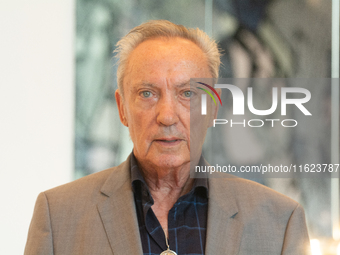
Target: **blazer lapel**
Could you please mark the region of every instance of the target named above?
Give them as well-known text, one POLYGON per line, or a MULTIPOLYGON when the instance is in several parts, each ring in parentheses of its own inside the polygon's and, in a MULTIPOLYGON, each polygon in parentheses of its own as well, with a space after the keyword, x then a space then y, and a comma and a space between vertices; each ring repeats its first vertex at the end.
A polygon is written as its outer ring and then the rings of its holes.
POLYGON ((243 224, 240 220, 240 217, 232 188, 228 184, 228 179, 223 178, 209 178, 209 193, 208 216, 206 242, 206 255, 226 254, 233 255, 238 254, 243 230, 243 224))
POLYGON ((138 221, 136 215, 134 200, 131 185, 130 174, 129 170, 130 164, 130 156, 123 164, 117 167, 104 184, 101 190, 104 198, 98 205, 97 207, 105 229, 113 254, 142 254, 142 249, 138 225, 138 221))

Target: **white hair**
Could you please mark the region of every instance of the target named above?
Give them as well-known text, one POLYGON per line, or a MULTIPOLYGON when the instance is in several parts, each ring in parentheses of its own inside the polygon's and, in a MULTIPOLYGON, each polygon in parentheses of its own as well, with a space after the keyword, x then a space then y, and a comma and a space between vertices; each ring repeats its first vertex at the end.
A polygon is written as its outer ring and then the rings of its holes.
POLYGON ((207 35, 206 33, 199 29, 187 28, 182 25, 178 25, 166 20, 151 20, 134 28, 125 36, 117 42, 115 52, 118 60, 117 81, 120 92, 123 96, 123 82, 128 58, 132 51, 141 43, 149 39, 161 37, 171 38, 178 37, 190 40, 198 46, 206 56, 211 74, 213 78, 218 78, 219 68, 221 62, 220 59, 221 54, 216 42, 207 35))

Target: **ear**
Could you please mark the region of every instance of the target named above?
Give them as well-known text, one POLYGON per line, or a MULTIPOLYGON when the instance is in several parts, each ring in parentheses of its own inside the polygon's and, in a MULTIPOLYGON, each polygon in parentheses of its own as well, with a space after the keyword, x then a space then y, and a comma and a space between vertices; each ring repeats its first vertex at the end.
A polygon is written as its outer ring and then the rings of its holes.
POLYGON ((118 88, 115 92, 115 97, 117 105, 120 118, 121 121, 124 126, 128 127, 128 124, 126 116, 126 112, 124 102, 124 100, 118 88))
MULTIPOLYGON (((213 107, 213 111, 214 111, 212 115, 213 115, 215 120, 217 117, 219 106, 219 101, 216 106, 213 107)), ((221 98, 222 90, 219 88, 217 88, 216 91, 221 98)))
MULTIPOLYGON (((213 122, 217 117, 219 106, 219 102, 217 99, 217 104, 215 105, 212 101, 211 106, 211 111, 209 116, 209 120, 208 124, 209 122, 208 128, 212 126, 213 126, 213 122)), ((217 88, 216 90, 219 96, 221 96, 221 92, 222 93, 221 89, 217 88)))

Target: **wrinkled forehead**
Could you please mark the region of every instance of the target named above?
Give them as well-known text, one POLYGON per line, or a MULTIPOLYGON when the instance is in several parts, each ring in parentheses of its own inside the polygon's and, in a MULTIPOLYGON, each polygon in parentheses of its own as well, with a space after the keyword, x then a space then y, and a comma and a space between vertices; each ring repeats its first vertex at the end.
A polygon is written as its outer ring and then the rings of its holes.
POLYGON ((124 83, 124 87, 134 84, 155 84, 160 83, 166 79, 174 83, 176 86, 190 83, 190 78, 201 77, 210 77, 211 75, 209 71, 208 64, 206 57, 202 50, 194 43, 186 39, 180 38, 157 38, 147 40, 138 45, 131 53, 128 59, 125 71, 124 83))

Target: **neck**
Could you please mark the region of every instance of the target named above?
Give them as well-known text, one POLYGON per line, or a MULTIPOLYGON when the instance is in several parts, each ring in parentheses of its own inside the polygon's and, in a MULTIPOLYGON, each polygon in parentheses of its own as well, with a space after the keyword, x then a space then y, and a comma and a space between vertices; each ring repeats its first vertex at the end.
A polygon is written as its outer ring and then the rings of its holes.
POLYGON ((169 196, 177 200, 181 196, 189 192, 192 186, 193 181, 190 177, 190 162, 189 162, 179 167, 167 168, 148 167, 144 167, 141 163, 140 168, 144 178, 154 199, 160 196, 169 196))
POLYGON ((173 167, 169 168, 165 167, 160 167, 147 165, 140 161, 138 161, 139 168, 140 168, 146 183, 150 191, 152 197, 154 201, 152 208, 157 218, 166 234, 167 236, 168 230, 168 214, 170 210, 179 198, 190 191, 193 185, 194 179, 190 178, 190 161, 178 167, 173 167))
POLYGON ((161 225, 164 231, 166 236, 168 235, 168 214, 170 210, 179 198, 183 195, 187 193, 191 190, 193 184, 193 180, 190 176, 190 161, 187 166, 176 168, 169 169, 145 168, 141 167, 142 173, 147 184, 154 202, 152 209, 161 225))

